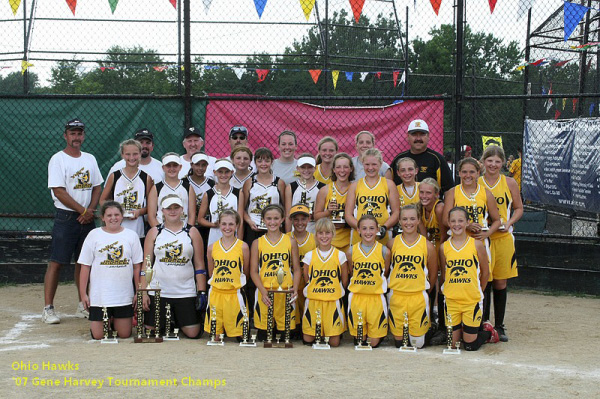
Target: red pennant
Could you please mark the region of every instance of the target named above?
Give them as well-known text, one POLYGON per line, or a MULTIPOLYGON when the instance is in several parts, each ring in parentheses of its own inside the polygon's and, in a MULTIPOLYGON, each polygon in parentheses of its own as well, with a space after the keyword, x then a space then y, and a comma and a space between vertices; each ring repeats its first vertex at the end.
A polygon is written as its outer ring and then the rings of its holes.
POLYGON ((358 23, 365 1, 366 0, 349 0, 350 2, 351 8, 353 12, 356 23, 358 23))
POLYGON ((430 2, 436 15, 439 15, 439 11, 442 1, 443 0, 430 0, 430 2))
POLYGON ((576 107, 578 102, 578 99, 577 98, 573 98, 572 101, 572 105, 573 113, 577 112, 576 111, 576 107))
POLYGON ((177 4, 177 0, 169 0, 169 1, 174 8, 176 9, 177 4))
POLYGON ((76 10, 77 0, 66 0, 67 4, 74 15, 76 10))
POLYGON ((319 70, 309 70, 309 72, 311 76, 314 83, 316 84, 322 71, 323 70, 317 69, 319 70))
POLYGON ((377 78, 377 79, 381 79, 381 76, 382 72, 376 72, 375 75, 377 78))
POLYGON ((534 62, 530 63, 530 65, 537 66, 538 66, 544 62, 545 60, 545 58, 541 58, 543 59, 540 59, 534 62))
POLYGON ((266 78, 267 75, 269 71, 269 69, 256 69, 256 72, 258 76, 258 78, 257 82, 263 82, 266 78))
POLYGON ((400 71, 393 71, 393 79, 394 87, 398 86, 397 85, 397 82, 400 71))
POLYGON ((489 1, 489 5, 491 13, 493 13, 497 2, 497 0, 487 0, 489 1))
POLYGON ((571 61, 572 60, 564 60, 566 61, 561 61, 555 64, 554 67, 561 67, 567 64, 567 63, 571 61))
POLYGON ((166 70, 168 68, 165 66, 154 66, 153 68, 155 71, 162 72, 166 70))
POLYGON ((100 67, 101 71, 103 72, 108 69, 110 70, 114 70, 116 68, 114 67, 100 67))
POLYGON ((557 109, 555 112, 555 116, 554 119, 556 120, 560 117, 561 113, 562 112, 557 109))

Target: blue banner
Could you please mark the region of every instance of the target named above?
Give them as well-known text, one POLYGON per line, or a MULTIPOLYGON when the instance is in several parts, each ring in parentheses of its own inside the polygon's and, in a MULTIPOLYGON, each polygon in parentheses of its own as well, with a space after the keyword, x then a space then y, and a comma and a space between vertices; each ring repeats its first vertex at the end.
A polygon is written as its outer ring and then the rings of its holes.
POLYGON ((523 157, 522 166, 522 191, 524 199, 536 202, 592 212, 600 213, 600 118, 565 120, 527 120, 525 124, 523 157))

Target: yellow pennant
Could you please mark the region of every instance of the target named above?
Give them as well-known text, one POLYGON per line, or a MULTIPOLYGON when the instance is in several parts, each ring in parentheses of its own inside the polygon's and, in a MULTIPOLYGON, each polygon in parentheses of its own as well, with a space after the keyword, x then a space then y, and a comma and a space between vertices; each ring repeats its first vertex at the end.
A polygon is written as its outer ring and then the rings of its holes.
POLYGON ((28 68, 33 66, 35 65, 24 60, 22 60, 22 65, 21 63, 22 71, 21 69, 22 76, 28 68))
POLYGON ((333 82, 334 90, 336 89, 337 83, 339 76, 339 70, 333 70, 332 73, 333 82))
POLYGON ((564 110, 565 108, 567 99, 565 98, 563 98, 562 101, 562 109, 564 110))
POLYGON ((21 3, 21 0, 9 0, 9 3, 11 7, 14 16, 15 14, 15 17, 18 10, 21 3))
POLYGON ((307 21, 308 21, 315 4, 315 0, 300 0, 300 4, 302 8, 307 21))
POLYGON ((500 146, 498 147, 503 148, 502 143, 502 137, 500 136, 482 136, 483 148, 484 151, 488 146, 495 145, 500 146))

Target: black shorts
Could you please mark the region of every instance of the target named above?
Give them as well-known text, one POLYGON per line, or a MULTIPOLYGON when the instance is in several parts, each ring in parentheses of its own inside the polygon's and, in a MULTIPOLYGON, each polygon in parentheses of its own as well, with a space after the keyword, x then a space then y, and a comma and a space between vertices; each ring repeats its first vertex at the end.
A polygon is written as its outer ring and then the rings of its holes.
MULTIPOLYGON (((107 314, 109 319, 112 317, 116 319, 119 318, 132 318, 134 314, 133 305, 125 305, 123 306, 111 307, 107 307, 107 314)), ((91 306, 89 309, 89 321, 103 321, 103 308, 101 307, 91 306)))
MULTIPOLYGON (((200 324, 200 317, 195 305, 196 297, 180 298, 168 298, 160 297, 160 319, 161 329, 164 329, 166 324, 166 304, 169 303, 171 307, 171 330, 175 327, 180 328, 186 326, 190 326, 200 324)), ((149 311, 144 313, 144 325, 155 327, 155 304, 154 295, 149 295, 151 302, 149 311)))

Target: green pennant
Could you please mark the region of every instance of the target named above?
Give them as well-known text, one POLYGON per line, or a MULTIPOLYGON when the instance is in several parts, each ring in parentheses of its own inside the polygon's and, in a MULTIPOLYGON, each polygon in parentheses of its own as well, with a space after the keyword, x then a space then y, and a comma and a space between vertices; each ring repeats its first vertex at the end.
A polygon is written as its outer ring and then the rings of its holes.
POLYGON ((114 14, 115 11, 119 0, 108 0, 112 13, 114 14))

